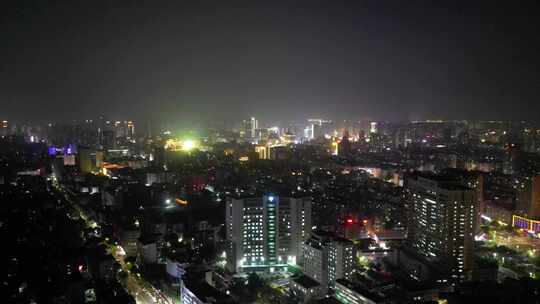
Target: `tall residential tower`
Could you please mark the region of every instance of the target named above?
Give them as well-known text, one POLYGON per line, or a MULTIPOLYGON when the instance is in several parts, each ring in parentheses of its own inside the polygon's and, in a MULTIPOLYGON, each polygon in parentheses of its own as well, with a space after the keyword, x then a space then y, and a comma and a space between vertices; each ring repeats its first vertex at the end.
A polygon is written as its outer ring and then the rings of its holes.
POLYGON ((473 234, 476 223, 477 201, 475 195, 475 191, 462 185, 461 181, 448 178, 443 175, 417 173, 408 177, 406 188, 408 198, 409 220, 408 242, 415 251, 446 269, 451 281, 464 281, 467 272, 473 267, 473 234))

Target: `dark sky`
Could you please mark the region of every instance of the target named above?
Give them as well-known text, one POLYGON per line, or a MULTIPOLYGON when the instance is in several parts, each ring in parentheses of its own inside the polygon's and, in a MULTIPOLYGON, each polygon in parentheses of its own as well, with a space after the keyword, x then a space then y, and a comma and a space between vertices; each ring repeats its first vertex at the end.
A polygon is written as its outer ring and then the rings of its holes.
POLYGON ((158 119, 185 123, 240 119, 244 116, 255 115, 265 121, 298 119, 310 116, 356 119, 363 117, 390 119, 460 118, 473 119, 523 119, 540 121, 540 17, 540 6, 533 1, 462 1, 293 1, 110 1, 48 1, 14 0, 0 5, 0 118, 18 120, 50 120, 90 118, 102 112, 112 119, 158 119))

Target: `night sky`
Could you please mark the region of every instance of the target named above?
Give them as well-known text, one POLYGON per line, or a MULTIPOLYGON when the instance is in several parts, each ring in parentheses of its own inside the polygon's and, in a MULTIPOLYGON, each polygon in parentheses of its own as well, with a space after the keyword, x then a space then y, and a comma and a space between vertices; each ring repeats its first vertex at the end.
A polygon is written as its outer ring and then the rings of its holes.
POLYGON ((39 121, 92 118, 101 112, 112 119, 163 120, 181 124, 222 120, 239 120, 248 115, 255 115, 265 121, 285 121, 313 116, 353 119, 367 118, 399 120, 412 119, 520 119, 540 121, 540 4, 521 1, 457 2, 451 1, 196 1, 45 1, 21 0, 0 4, 0 119, 39 121))

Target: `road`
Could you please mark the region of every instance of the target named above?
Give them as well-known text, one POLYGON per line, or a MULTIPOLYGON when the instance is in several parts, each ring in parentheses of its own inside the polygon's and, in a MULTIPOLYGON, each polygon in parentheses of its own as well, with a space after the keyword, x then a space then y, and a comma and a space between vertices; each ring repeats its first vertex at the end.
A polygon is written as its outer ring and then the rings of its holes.
POLYGON ((540 239, 529 237, 531 236, 525 236, 517 235, 513 232, 506 231, 502 230, 498 230, 490 233, 489 237, 498 245, 506 246, 519 252, 524 253, 528 255, 535 255, 540 254, 540 239))
POLYGON ((174 300, 168 297, 149 283, 145 281, 139 274, 131 272, 125 262, 125 252, 121 246, 117 245, 107 244, 109 248, 109 251, 116 261, 118 262, 124 272, 125 271, 128 275, 126 281, 126 286, 132 293, 136 299, 138 303, 156 303, 173 304, 174 300))
MULTIPOLYGON (((127 276, 124 286, 129 294, 132 295, 138 304, 174 304, 173 300, 167 297, 157 289, 147 282, 138 274, 130 272, 124 260, 125 256, 124 251, 119 245, 112 246, 108 238, 102 238, 102 242, 106 244, 112 256, 119 264, 123 271, 127 273, 127 276)), ((73 192, 63 187, 54 181, 53 185, 58 192, 62 193, 62 198, 69 202, 73 209, 86 224, 89 227, 101 230, 101 227, 87 216, 83 209, 76 203, 72 196, 75 196, 73 192)))

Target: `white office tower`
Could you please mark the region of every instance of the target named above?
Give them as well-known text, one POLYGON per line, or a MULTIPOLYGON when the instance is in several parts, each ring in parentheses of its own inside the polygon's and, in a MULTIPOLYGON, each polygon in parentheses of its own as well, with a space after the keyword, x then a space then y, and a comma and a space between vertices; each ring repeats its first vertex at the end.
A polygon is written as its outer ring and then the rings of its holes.
POLYGON ((273 271, 284 267, 288 264, 296 265, 299 261, 302 245, 310 234, 311 228, 311 197, 282 197, 275 195, 269 194, 261 196, 237 197, 228 197, 226 212, 227 238, 228 242, 227 265, 231 271, 240 272, 263 271, 273 271))

